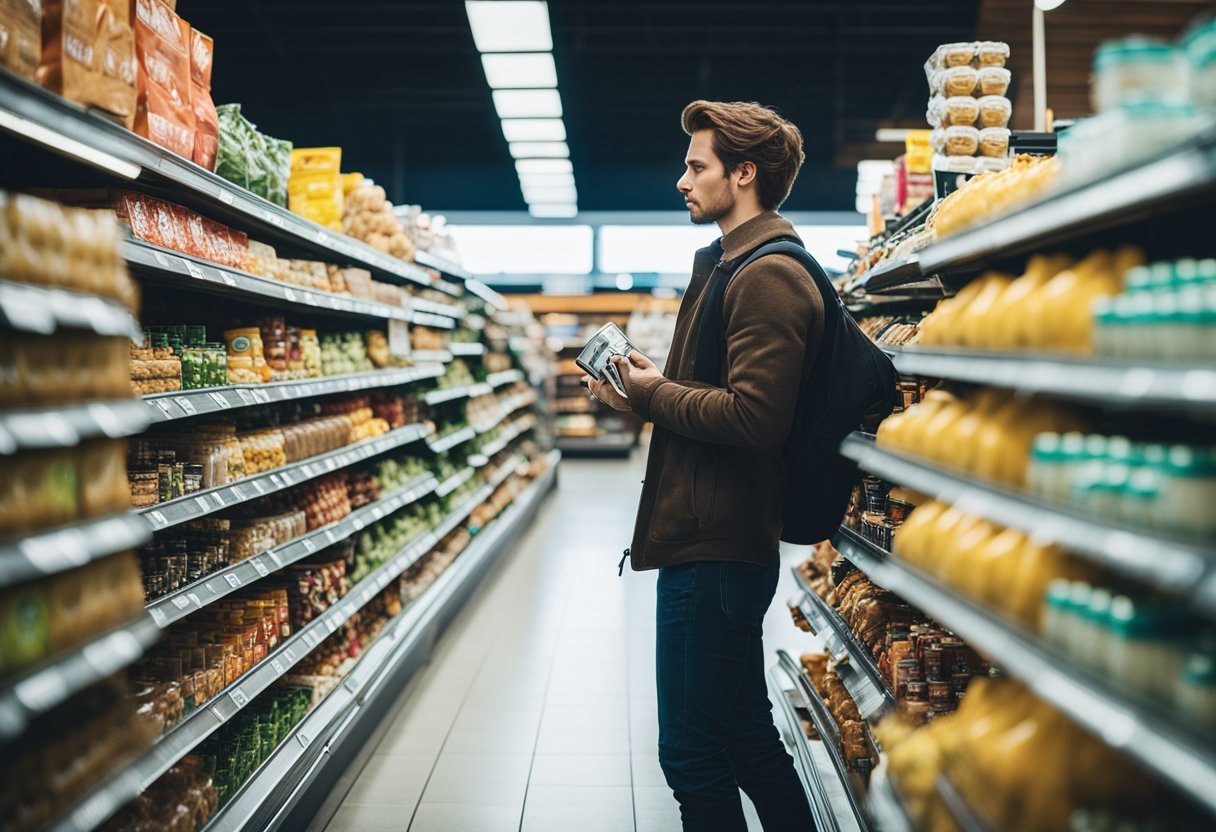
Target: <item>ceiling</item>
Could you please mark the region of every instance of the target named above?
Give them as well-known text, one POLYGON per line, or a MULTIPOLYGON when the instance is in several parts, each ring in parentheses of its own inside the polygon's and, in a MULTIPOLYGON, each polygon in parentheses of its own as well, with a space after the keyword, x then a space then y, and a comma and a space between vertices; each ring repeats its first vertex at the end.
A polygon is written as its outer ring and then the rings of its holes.
MULTIPOLYGON (((879 126, 922 126, 927 88, 921 65, 938 43, 982 37, 1010 41, 1019 124, 1030 125, 1030 0, 735 0, 549 0, 558 76, 581 210, 679 210, 675 187, 687 141, 679 126, 680 109, 692 99, 756 100, 777 108, 802 129, 807 145, 807 162, 786 207, 791 210, 851 210, 858 162, 862 157, 892 158, 899 146, 872 141, 879 126)), ((391 0, 179 0, 178 9, 185 19, 215 39, 214 97, 217 103, 240 102, 246 115, 266 132, 303 145, 341 145, 345 170, 360 170, 385 186, 392 200, 451 210, 525 210, 517 179, 471 36, 463 2, 395 2, 391 0)), ((1107 33, 1146 28, 1172 34, 1207 3, 1142 0, 1074 0, 1048 17, 1049 76, 1072 111, 1086 85, 1091 47, 1107 33)))

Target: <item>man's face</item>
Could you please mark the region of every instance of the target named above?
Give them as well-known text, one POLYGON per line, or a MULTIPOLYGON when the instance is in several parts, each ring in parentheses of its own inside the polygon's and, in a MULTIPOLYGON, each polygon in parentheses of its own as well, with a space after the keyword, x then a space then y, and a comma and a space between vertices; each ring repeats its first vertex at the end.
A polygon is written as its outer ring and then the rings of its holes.
POLYGON ((693 223, 698 225, 714 223, 734 209, 735 205, 735 184, 732 177, 727 174, 723 164, 713 150, 713 130, 698 130, 692 136, 686 159, 686 170, 677 183, 677 188, 683 195, 693 223))

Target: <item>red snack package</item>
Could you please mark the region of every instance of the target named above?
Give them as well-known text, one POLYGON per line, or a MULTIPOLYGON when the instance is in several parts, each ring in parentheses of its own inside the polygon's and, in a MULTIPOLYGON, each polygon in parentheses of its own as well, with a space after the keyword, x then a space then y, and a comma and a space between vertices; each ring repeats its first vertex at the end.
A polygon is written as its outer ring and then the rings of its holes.
POLYGON ((135 118, 137 70, 133 30, 130 26, 128 0, 99 0, 96 30, 96 92, 89 104, 117 123, 129 130, 133 128, 135 118))
POLYGON ((208 170, 215 170, 218 144, 218 117, 210 92, 214 46, 212 38, 195 29, 191 29, 191 100, 195 122, 195 136, 192 160, 208 170))
POLYGON ((135 237, 149 243, 157 245, 163 245, 158 226, 144 195, 129 191, 119 192, 114 208, 119 217, 127 221, 135 237))
POLYGON ((204 224, 208 238, 209 249, 212 253, 211 260, 222 265, 231 265, 234 255, 227 228, 220 223, 204 218, 204 224))
POLYGON ((36 76, 38 84, 74 102, 87 104, 91 95, 91 85, 95 76, 95 28, 99 12, 97 0, 47 0, 43 4, 41 57, 36 76))
POLYGON ((214 260, 212 248, 203 217, 192 211, 185 209, 185 222, 187 253, 203 259, 214 260))
POLYGON ((161 0, 134 0, 134 24, 136 55, 138 61, 137 100, 135 132, 186 158, 192 158, 194 144, 194 116, 190 101, 190 27, 161 0))

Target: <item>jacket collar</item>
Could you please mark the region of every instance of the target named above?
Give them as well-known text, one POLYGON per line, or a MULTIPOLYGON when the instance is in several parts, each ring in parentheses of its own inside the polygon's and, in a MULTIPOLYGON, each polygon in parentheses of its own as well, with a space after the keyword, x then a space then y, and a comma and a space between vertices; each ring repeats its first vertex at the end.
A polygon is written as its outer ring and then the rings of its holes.
POLYGON ((775 238, 785 236, 797 236, 792 224, 773 210, 751 218, 718 240, 722 251, 721 258, 724 262, 734 260, 775 238))

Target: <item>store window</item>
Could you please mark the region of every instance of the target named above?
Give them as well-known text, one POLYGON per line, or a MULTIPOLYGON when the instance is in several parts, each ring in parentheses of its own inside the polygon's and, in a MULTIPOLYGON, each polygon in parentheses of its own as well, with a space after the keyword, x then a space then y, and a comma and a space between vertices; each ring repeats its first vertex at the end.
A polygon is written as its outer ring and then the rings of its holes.
POLYGON ((845 271, 850 261, 837 254, 838 250, 852 251, 856 249, 858 242, 869 238, 868 229, 863 225, 825 225, 821 226, 796 226, 795 230, 808 249, 824 269, 838 272, 845 271))
POLYGON ((622 226, 606 225, 599 228, 599 257, 598 270, 602 273, 689 273, 696 250, 710 243, 720 235, 717 225, 699 226, 650 226, 640 225, 622 226))
POLYGON ((566 274, 585 275, 592 271, 593 228, 584 225, 453 225, 451 231, 465 269, 479 275, 510 274, 566 274))

